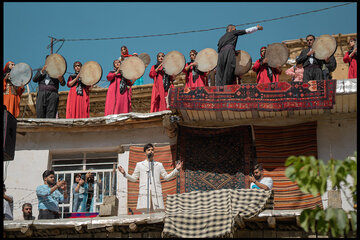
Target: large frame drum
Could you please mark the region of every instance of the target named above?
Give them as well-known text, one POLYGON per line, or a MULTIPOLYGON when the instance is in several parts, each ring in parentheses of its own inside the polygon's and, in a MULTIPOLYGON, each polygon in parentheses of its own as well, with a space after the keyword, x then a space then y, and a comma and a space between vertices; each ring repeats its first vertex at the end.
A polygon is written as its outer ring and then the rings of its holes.
POLYGON ((102 76, 102 69, 100 65, 95 61, 88 61, 82 66, 79 73, 81 82, 88 86, 90 86, 94 85, 100 81, 102 76))
POLYGON ((175 50, 174 50, 165 55, 163 62, 163 65, 162 65, 166 74, 171 75, 176 75, 180 73, 184 69, 185 65, 185 58, 183 54, 175 50))
POLYGON ((197 69, 202 72, 208 72, 214 69, 217 65, 218 58, 218 54, 214 49, 210 48, 206 48, 202 50, 196 55, 195 62, 199 63, 198 64, 197 69))
POLYGON ((31 79, 32 77, 32 70, 30 66, 27 64, 22 62, 17 64, 11 69, 10 74, 10 80, 13 85, 18 87, 26 85, 31 79))
POLYGON ((47 67, 46 66, 46 71, 51 78, 58 78, 59 76, 63 76, 65 73, 67 68, 67 64, 65 58, 64 58, 59 54, 55 53, 50 55, 46 58, 45 64, 47 67))
POLYGON ((337 44, 336 40, 333 36, 326 34, 324 35, 322 35, 316 38, 312 46, 312 49, 315 51, 314 56, 316 58, 320 60, 324 60, 334 54, 337 48, 337 44))
POLYGON ((132 57, 128 57, 121 63, 120 70, 121 72, 123 77, 129 80, 135 80, 140 78, 145 72, 145 65, 143 60, 136 56, 130 56, 132 57))
POLYGON ((289 51, 287 47, 284 44, 280 43, 275 43, 268 45, 268 46, 266 50, 265 57, 266 58, 268 59, 268 65, 273 68, 276 68, 277 66, 281 66, 286 63, 289 57, 289 51))

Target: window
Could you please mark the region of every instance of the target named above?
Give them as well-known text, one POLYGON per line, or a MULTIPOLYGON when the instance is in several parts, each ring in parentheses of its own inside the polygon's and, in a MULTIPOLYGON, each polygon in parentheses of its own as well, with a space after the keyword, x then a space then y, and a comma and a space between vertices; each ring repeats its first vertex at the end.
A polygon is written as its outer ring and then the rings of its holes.
POLYGON ((74 196, 72 191, 75 181, 75 176, 78 172, 84 175, 88 172, 92 172, 94 179, 94 184, 91 184, 90 190, 88 195, 89 199, 87 202, 87 210, 91 212, 98 212, 104 196, 116 195, 116 185, 117 181, 116 176, 116 169, 118 160, 118 156, 117 152, 84 152, 80 153, 52 154, 51 159, 51 164, 52 168, 55 172, 55 178, 57 182, 59 179, 66 180, 68 197, 67 201, 59 205, 59 207, 63 217, 72 212, 74 201, 74 196), (93 191, 93 197, 91 197, 93 191))

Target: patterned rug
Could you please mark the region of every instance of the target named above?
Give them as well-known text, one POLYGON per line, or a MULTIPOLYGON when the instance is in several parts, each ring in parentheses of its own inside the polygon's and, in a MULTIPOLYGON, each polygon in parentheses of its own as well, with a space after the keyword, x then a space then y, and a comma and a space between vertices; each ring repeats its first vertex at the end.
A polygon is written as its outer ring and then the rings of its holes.
POLYGON ((290 181, 285 175, 285 169, 284 164, 287 158, 292 155, 312 155, 317 157, 317 137, 316 132, 317 126, 317 122, 309 122, 295 125, 279 127, 268 127, 254 126, 257 162, 263 164, 264 170, 264 175, 273 179, 274 203, 274 210, 291 209, 301 209, 314 208, 317 206, 322 207, 322 203, 320 195, 315 197, 310 194, 305 194, 300 191, 298 185, 295 183, 290 181))
MULTIPOLYGON (((174 169, 175 165, 175 159, 176 147, 174 146, 155 147, 155 151, 154 156, 155 161, 161 162, 168 174, 174 169)), ((140 214, 142 213, 136 210, 137 203, 139 190, 139 180, 135 182, 128 181, 128 215, 135 214, 140 214)), ((135 171, 136 163, 145 160, 145 155, 143 151, 143 147, 131 146, 129 154, 129 162, 128 173, 131 175, 135 171)), ((161 178, 162 187, 163 193, 164 205, 166 208, 166 199, 168 194, 176 194, 176 178, 169 181, 165 181, 161 178)))
POLYGON ((177 179, 177 193, 181 193, 195 191, 205 191, 223 189, 237 189, 249 187, 248 177, 244 176, 249 174, 250 170, 253 166, 254 158, 254 148, 252 139, 251 126, 244 126, 218 129, 204 128, 194 128, 179 126, 179 131, 177 143, 177 160, 184 161, 184 171, 180 171, 180 175, 177 179))
POLYGON ((304 83, 288 82, 284 82, 260 84, 247 84, 205 87, 191 88, 175 88, 169 89, 169 99, 170 109, 193 110, 222 110, 245 111, 253 110, 266 111, 300 110, 313 109, 331 109, 335 103, 336 80, 313 80, 304 83))

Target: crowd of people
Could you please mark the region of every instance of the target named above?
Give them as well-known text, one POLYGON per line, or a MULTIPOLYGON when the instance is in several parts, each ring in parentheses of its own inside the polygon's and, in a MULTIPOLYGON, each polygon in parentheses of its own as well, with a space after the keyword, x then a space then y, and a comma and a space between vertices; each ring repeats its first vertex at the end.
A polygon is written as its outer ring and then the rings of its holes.
MULTIPOLYGON (((137 163, 132 175, 127 174, 121 165, 118 166, 119 172, 130 181, 135 182, 139 179, 139 189, 138 200, 136 209, 141 212, 146 213, 163 211, 165 210, 161 183, 160 178, 161 176, 165 181, 169 181, 179 174, 180 170, 183 166, 183 161, 178 162, 173 170, 168 174, 162 163, 154 160, 155 149, 153 144, 149 143, 144 146, 145 160, 137 163)), ((53 170, 45 170, 42 175, 43 184, 36 188, 36 192, 38 203, 38 208, 39 212, 38 219, 57 219, 61 218, 61 212, 59 204, 68 202, 70 197, 67 190, 67 182, 59 178, 56 182, 55 173, 53 170)), ((78 173, 74 175, 74 181, 71 192, 73 197, 72 208, 72 213, 83 212, 94 212, 94 186, 95 182, 93 173, 88 172, 85 174, 78 173)), ((269 177, 264 177, 264 171, 261 164, 256 164, 252 172, 248 177, 250 184, 250 189, 258 189, 271 190, 273 186, 273 180, 269 177)), ((14 201, 13 197, 7 194, 5 184, 4 185, 4 205, 3 210, 4 220, 13 220, 13 211, 14 201)), ((32 203, 24 203, 22 206, 23 220, 32 220, 36 219, 32 214, 32 203)))
MULTIPOLYGON (((113 70, 108 73, 107 78, 109 85, 106 98, 104 116, 131 112, 131 106, 132 86, 144 83, 142 77, 131 81, 123 77, 120 67, 123 61, 130 56, 137 56, 137 52, 130 55, 126 46, 122 46, 120 58, 113 61, 113 70)), ((238 36, 255 32, 264 28, 259 25, 242 30, 236 30, 236 26, 229 24, 225 34, 218 40, 218 59, 215 71, 215 86, 221 86, 241 83, 241 76, 235 76, 236 46, 238 36)), ((316 37, 310 34, 306 38, 307 46, 296 59, 296 64, 284 72, 296 82, 315 80, 332 79, 331 74, 337 66, 336 60, 333 55, 324 60, 320 60, 314 57, 315 52, 312 46, 316 37)), ((39 84, 36 102, 36 112, 37 118, 56 118, 59 101, 59 84, 64 87, 65 83, 64 77, 53 78, 49 76, 45 66, 34 75, 33 81, 39 84)), ((67 85, 70 89, 68 95, 66 109, 66 118, 88 118, 90 111, 89 91, 93 88, 82 83, 79 73, 82 66, 81 62, 77 61, 73 63, 74 73, 68 77, 67 85)), ((152 90, 150 113, 169 109, 166 100, 169 88, 174 88, 174 83, 175 76, 168 76, 163 69, 164 52, 159 52, 156 57, 157 61, 151 68, 149 76, 154 82, 152 90)), ((10 80, 10 71, 15 66, 14 62, 10 61, 5 66, 3 72, 4 104, 10 113, 17 117, 20 112, 20 99, 25 86, 14 86, 10 80)), ((257 75, 256 83, 279 82, 279 76, 282 72, 280 65, 275 68, 268 65, 268 60, 265 56, 267 47, 260 47, 260 57, 254 64, 252 69, 257 75)), ((197 67, 198 63, 194 60, 198 52, 194 49, 190 51, 190 62, 187 62, 182 72, 186 75, 185 88, 209 86, 208 72, 201 72, 197 67)), ((349 64, 348 78, 357 78, 357 56, 356 37, 349 40, 349 50, 345 54, 343 61, 349 64)))
MULTIPOLYGON (((38 219, 52 219, 61 217, 59 206, 60 203, 65 203, 69 201, 69 197, 67 193, 67 182, 64 180, 58 179, 58 181, 55 180, 55 172, 52 170, 47 170, 42 174, 43 184, 37 187, 36 192, 38 203, 38 208, 39 212, 38 219)), ((75 213, 82 212, 82 213, 95 211, 94 202, 94 183, 95 185, 94 174, 91 172, 87 172, 86 174, 78 173, 74 175, 74 181, 71 193, 73 196, 72 212, 75 213)), ((3 220, 13 220, 13 215, 14 201, 12 196, 6 193, 6 187, 4 183, 3 205, 4 203, 3 212, 3 220)), ((32 203, 25 203, 22 205, 23 219, 26 220, 33 220, 37 218, 32 215, 32 203)))

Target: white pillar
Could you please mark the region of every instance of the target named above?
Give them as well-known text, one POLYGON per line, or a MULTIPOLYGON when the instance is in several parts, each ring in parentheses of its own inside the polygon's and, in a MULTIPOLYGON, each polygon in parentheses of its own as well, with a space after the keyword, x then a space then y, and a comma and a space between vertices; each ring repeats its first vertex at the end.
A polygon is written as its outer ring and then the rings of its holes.
MULTIPOLYGON (((119 215, 128 213, 127 201, 128 191, 128 186, 127 179, 117 170, 117 197, 119 201, 118 214, 119 215)), ((127 173, 128 171, 129 155, 129 151, 125 151, 124 153, 119 153, 118 156, 118 165, 122 166, 127 173)))

